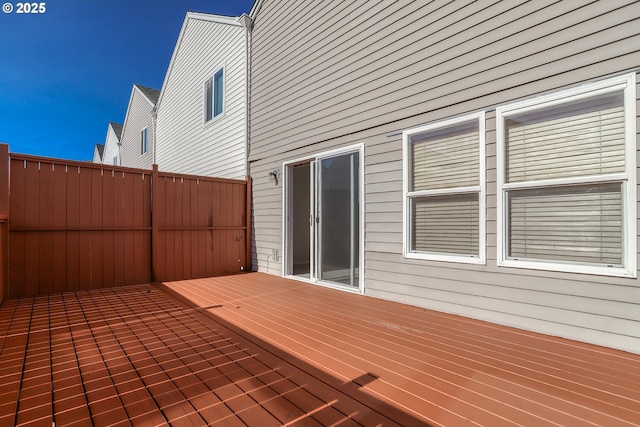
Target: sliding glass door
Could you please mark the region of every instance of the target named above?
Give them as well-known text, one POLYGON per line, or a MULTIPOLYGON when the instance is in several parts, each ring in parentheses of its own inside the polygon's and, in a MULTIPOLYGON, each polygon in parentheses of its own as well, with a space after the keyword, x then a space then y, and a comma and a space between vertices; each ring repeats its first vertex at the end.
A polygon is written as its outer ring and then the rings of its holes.
POLYGON ((356 290, 360 288, 361 236, 361 153, 360 149, 345 152, 323 155, 287 166, 285 244, 286 262, 286 274, 327 284, 331 284, 356 290))

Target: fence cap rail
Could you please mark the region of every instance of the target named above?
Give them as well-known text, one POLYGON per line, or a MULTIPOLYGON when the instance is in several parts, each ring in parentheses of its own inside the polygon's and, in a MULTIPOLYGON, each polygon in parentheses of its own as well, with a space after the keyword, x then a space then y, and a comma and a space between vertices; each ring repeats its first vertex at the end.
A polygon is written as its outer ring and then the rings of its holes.
POLYGON ((213 182, 229 183, 236 184, 246 184, 246 179, 238 179, 224 178, 203 176, 184 174, 169 172, 158 171, 158 178, 182 178, 186 179, 213 182))
POLYGON ((92 169, 112 171, 118 171, 147 174, 145 175, 151 175, 151 169, 143 169, 126 167, 95 163, 87 161, 78 161, 58 158, 54 158, 16 153, 10 153, 9 156, 11 160, 25 161, 65 166, 79 167, 92 169))
MULTIPOLYGON (((26 161, 65 166, 70 166, 101 170, 130 172, 151 175, 153 170, 101 164, 85 161, 79 161, 39 156, 17 153, 9 153, 10 160, 26 161)), ((158 177, 163 178, 180 178, 204 181, 240 184, 246 184, 247 179, 235 179, 184 174, 162 171, 158 170, 158 177)))

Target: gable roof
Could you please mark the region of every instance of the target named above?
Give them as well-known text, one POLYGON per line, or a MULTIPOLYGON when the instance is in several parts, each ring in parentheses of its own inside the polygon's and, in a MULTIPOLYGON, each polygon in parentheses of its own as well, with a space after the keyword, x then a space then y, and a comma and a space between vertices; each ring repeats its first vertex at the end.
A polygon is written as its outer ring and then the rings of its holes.
POLYGON ((113 122, 109 122, 109 125, 113 130, 115 134, 119 141, 121 139, 123 124, 121 124, 113 122))
POLYGON ((244 14, 238 17, 234 17, 228 16, 203 13, 188 11, 185 16, 176 44, 174 48, 170 62, 165 75, 159 97, 156 103, 156 111, 161 103, 163 94, 167 83, 172 72, 175 60, 182 44, 183 39, 189 20, 198 20, 225 25, 228 25, 245 28, 250 31, 251 25, 251 20, 248 15, 244 14))
POLYGON ((138 88, 143 95, 155 106, 158 101, 160 93, 160 91, 155 89, 150 88, 139 84, 134 84, 134 87, 138 88))
MULTIPOLYGON (((151 107, 150 113, 153 114, 154 109, 158 99, 160 92, 157 90, 138 84, 134 84, 131 93, 129 101, 125 115, 124 123, 120 132, 120 136, 119 141, 121 141, 124 134, 124 130, 129 120, 129 116, 136 91, 140 93, 147 101, 151 107)), ((153 146, 153 142, 151 142, 151 146, 153 146)))
POLYGON ((99 157, 100 161, 103 161, 104 149, 104 144, 96 144, 95 146, 95 150, 97 150, 99 157))
MULTIPOLYGON (((134 84, 131 93, 129 101, 125 115, 124 123, 125 124, 121 125, 119 140, 120 142, 124 128, 127 123, 134 95, 136 91, 140 92, 147 101, 151 105, 152 109, 155 108, 160 92, 157 90, 144 86, 138 84, 134 84)), ((115 127, 113 131, 116 131, 115 127)))

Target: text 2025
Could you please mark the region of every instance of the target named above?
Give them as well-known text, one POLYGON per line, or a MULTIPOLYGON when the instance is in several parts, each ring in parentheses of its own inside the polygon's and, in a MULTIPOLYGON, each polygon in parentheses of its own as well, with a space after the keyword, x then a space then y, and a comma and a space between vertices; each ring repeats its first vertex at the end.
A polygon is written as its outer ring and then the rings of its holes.
POLYGON ((40 14, 46 12, 46 3, 42 2, 38 3, 35 2, 31 3, 16 3, 16 13, 21 14, 19 13, 30 14, 40 14))

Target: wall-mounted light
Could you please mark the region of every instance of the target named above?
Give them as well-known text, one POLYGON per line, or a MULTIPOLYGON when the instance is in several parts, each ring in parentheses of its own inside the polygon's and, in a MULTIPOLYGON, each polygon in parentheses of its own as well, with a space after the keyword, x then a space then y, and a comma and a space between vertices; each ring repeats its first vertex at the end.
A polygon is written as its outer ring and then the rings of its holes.
POLYGON ((274 169, 274 170, 268 173, 269 182, 270 181, 275 182, 276 187, 277 186, 280 178, 280 173, 278 169, 274 169))

